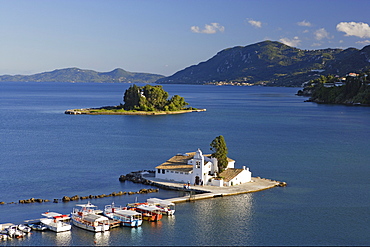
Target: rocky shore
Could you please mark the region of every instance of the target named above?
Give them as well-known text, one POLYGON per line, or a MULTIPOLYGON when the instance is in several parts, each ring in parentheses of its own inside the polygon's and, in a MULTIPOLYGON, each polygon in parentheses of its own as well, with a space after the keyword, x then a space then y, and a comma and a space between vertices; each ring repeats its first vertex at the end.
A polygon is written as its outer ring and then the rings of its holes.
POLYGON ((105 111, 102 111, 102 108, 85 108, 81 109, 73 109, 67 110, 63 113, 73 115, 163 115, 180 114, 194 112, 202 112, 207 110, 205 109, 188 110, 172 111, 113 111, 109 110, 105 111))

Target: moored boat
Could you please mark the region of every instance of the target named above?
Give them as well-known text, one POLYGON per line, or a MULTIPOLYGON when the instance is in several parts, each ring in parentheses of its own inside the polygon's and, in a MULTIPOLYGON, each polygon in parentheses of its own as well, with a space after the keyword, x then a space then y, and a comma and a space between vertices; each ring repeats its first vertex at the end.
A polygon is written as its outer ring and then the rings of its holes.
POLYGON ((133 208, 138 212, 142 214, 142 216, 143 220, 152 221, 160 221, 162 218, 162 214, 160 210, 161 209, 156 206, 152 205, 148 205, 148 203, 130 203, 132 204, 127 204, 128 208, 129 209, 133 208))
POLYGON ((17 227, 19 230, 24 232, 25 233, 30 233, 32 229, 31 228, 31 227, 21 224, 19 225, 17 225, 17 227))
POLYGON ((8 227, 5 230, 7 235, 12 238, 21 238, 26 235, 25 234, 25 233, 18 229, 17 226, 18 225, 12 225, 8 227))
POLYGON ((42 216, 48 217, 40 219, 41 224, 47 227, 47 229, 48 229, 55 232, 62 232, 69 231, 71 230, 71 226, 70 224, 65 222, 65 221, 70 219, 71 218, 67 215, 64 215, 59 213, 53 212, 47 212, 42 214, 42 216))
POLYGON ((28 224, 29 228, 30 226, 32 230, 41 231, 43 231, 47 229, 47 227, 45 225, 41 224, 28 224))
POLYGON ((119 206, 119 207, 115 206, 113 202, 112 205, 106 205, 104 211, 104 215, 114 220, 118 220, 123 226, 136 227, 138 227, 142 225, 142 214, 138 212, 137 213, 133 207, 133 210, 128 210, 127 207, 123 207, 119 206))
POLYGON ((175 204, 167 200, 165 200, 157 198, 150 198, 146 200, 149 205, 154 205, 160 208, 160 212, 161 210, 162 214, 164 214, 168 216, 173 216, 175 212, 175 204))
POLYGON ((94 205, 89 202, 86 204, 78 204, 73 210, 71 216, 73 225, 74 225, 83 229, 84 229, 95 232, 101 232, 108 231, 109 229, 109 220, 107 217, 100 215, 96 214, 96 210, 97 206, 94 205))
POLYGON ((44 219, 40 219, 41 223, 47 227, 47 229, 48 229, 55 232, 61 232, 70 231, 71 229, 71 225, 62 221, 56 220, 55 219, 43 218, 44 219))

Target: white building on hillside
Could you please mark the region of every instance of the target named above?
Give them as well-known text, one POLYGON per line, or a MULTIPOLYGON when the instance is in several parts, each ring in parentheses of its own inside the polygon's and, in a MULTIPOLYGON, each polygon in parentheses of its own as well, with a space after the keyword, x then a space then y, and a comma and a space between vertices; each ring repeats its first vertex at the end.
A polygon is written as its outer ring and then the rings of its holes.
POLYGON ((243 167, 242 169, 238 169, 234 168, 235 161, 229 158, 228 159, 228 165, 225 171, 219 174, 219 176, 224 179, 217 179, 218 170, 217 159, 211 157, 211 154, 203 155, 201 150, 199 149, 195 152, 182 154, 178 154, 168 160, 164 163, 156 167, 155 177, 161 179, 173 181, 198 185, 230 186, 252 181, 251 180, 251 173, 248 168, 243 167))

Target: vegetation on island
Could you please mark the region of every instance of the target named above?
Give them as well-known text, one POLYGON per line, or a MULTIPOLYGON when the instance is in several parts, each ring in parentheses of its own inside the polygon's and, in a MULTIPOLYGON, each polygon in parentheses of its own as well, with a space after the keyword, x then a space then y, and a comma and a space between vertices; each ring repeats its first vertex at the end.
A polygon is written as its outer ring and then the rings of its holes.
POLYGON ((335 104, 358 105, 363 105, 370 106, 370 70, 363 73, 358 74, 354 73, 349 73, 346 77, 341 77, 330 75, 326 76, 322 76, 319 78, 311 81, 305 85, 304 89, 298 91, 297 95, 304 96, 310 96, 308 101, 312 102, 328 104, 335 104))
POLYGON ((77 109, 64 111, 67 114, 88 114, 92 115, 96 114, 103 115, 151 115, 176 114, 197 111, 205 111, 205 109, 198 109, 191 107, 186 107, 188 104, 182 96, 175 95, 170 98, 168 93, 159 85, 152 86, 148 84, 139 88, 135 83, 134 85, 132 85, 125 91, 123 99, 124 103, 117 106, 106 106, 98 108, 77 109))
POLYGON ((221 135, 220 135, 213 140, 210 145, 211 146, 210 150, 214 152, 211 155, 211 157, 213 157, 217 159, 218 168, 218 172, 219 174, 227 168, 228 162, 227 156, 228 152, 228 151, 224 137, 221 135))
MULTIPOLYGON (((188 103, 184 99, 184 98, 178 95, 175 95, 168 100, 169 95, 162 87, 158 85, 154 86, 148 84, 142 87, 139 87, 134 84, 127 89, 124 94, 124 102, 123 108, 126 110, 151 111, 174 111, 185 110, 188 103)), ((190 110, 193 110, 193 108, 186 108, 190 110)))

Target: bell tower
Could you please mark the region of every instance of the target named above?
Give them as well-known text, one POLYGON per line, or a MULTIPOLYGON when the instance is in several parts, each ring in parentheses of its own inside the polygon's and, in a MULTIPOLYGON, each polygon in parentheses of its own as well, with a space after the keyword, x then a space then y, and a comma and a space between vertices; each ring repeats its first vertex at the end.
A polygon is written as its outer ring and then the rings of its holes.
POLYGON ((203 179, 204 161, 204 157, 201 150, 200 151, 199 147, 195 154, 193 160, 193 182, 194 184, 199 185, 203 179))

